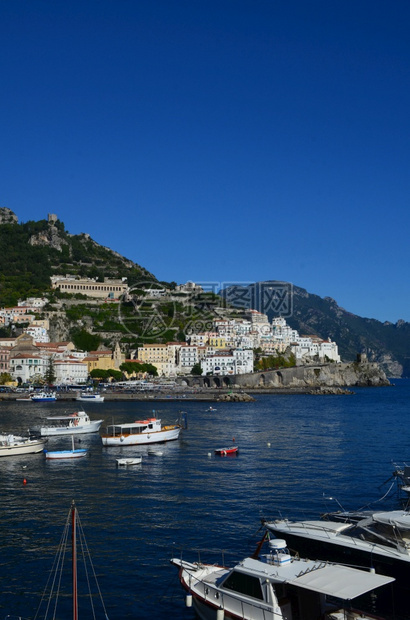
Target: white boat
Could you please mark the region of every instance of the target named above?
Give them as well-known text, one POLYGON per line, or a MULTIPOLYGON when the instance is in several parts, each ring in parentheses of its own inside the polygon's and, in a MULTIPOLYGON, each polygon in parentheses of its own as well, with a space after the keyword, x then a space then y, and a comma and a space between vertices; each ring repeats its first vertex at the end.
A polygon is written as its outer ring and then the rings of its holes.
MULTIPOLYGON (((52 566, 36 612, 29 617, 51 620, 57 617, 66 618, 70 617, 76 620, 80 617, 101 618, 108 620, 108 616, 97 578, 96 572, 74 500, 67 515, 61 538, 57 548, 52 566)), ((25 620, 20 616, 6 616, 11 620, 25 620)), ((28 617, 29 613, 25 612, 24 617, 28 617)))
POLYGON ((45 455, 46 459, 52 460, 67 459, 76 459, 81 458, 86 456, 88 452, 87 449, 75 449, 74 441, 74 437, 72 437, 72 446, 71 450, 64 450, 52 451, 44 450, 45 455))
POLYGON ((353 611, 351 603, 358 597, 393 582, 392 578, 332 563, 302 559, 289 553, 284 539, 269 540, 269 553, 260 554, 265 536, 255 553, 230 568, 213 564, 191 563, 176 557, 170 561, 179 568, 179 579, 187 594, 186 602, 188 607, 192 605, 201 620, 217 620, 225 618, 247 620, 310 620, 319 618, 323 620, 376 618, 372 615, 361 611, 353 611))
MULTIPOLYGON (((324 514, 324 520, 302 521, 292 521, 284 519, 263 522, 264 526, 277 537, 285 537, 291 547, 297 549, 305 555, 318 556, 323 559, 358 566, 367 569, 373 569, 378 573, 396 578, 394 588, 399 598, 405 593, 406 602, 408 597, 408 584, 410 580, 410 512, 400 510, 396 511, 362 512, 341 512, 324 514)), ((397 609, 400 600, 395 604, 397 609)))
POLYGON ((11 433, 0 433, 0 457, 11 456, 15 456, 25 454, 32 454, 42 452, 45 444, 45 440, 39 439, 33 439, 28 437, 18 436, 11 433))
POLYGON ((160 419, 154 418, 136 421, 131 423, 115 424, 107 426, 106 431, 102 436, 102 442, 104 446, 120 446, 139 445, 164 442, 178 439, 180 432, 182 428, 181 424, 166 425, 162 426, 160 419))
POLYGON ((119 466, 130 466, 134 465, 141 464, 142 460, 142 459, 141 455, 140 457, 126 458, 122 458, 116 459, 118 467, 119 466))
POLYGON ((37 392, 31 395, 31 401, 36 402, 52 402, 57 400, 56 392, 47 392, 43 391, 41 392, 37 392))
POLYGON ((98 432, 103 421, 102 419, 98 420, 91 420, 88 414, 82 410, 76 411, 78 412, 63 416, 50 416, 45 419, 55 422, 45 426, 41 426, 39 430, 41 436, 55 436, 79 434, 91 433, 98 432))
POLYGON ((92 393, 82 392, 76 397, 76 401, 87 402, 104 402, 105 397, 100 394, 96 393, 92 393))

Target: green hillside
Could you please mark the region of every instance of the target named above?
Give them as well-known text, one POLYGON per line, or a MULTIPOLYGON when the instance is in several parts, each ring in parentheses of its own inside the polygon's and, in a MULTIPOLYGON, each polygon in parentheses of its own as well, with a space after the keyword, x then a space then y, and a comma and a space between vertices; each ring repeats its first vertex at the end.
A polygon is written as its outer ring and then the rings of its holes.
POLYGON ((102 280, 106 277, 127 277, 131 286, 141 280, 149 280, 156 281, 155 277, 143 268, 93 241, 88 235, 71 235, 65 231, 64 224, 58 220, 52 224, 44 220, 21 223, 4 223, 0 225, 0 306, 15 306, 19 298, 42 295, 50 291, 50 277, 54 274, 75 274, 95 278, 102 280))

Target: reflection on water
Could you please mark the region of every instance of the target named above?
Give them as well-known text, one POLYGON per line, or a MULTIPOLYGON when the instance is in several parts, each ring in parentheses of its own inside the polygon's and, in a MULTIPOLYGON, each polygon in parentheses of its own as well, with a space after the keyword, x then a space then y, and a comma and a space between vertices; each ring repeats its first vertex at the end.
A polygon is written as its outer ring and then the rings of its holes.
MULTIPOLYGON (((0 459, 1 520, 0 541, 2 552, 0 560, 1 606, 4 613, 33 617, 48 576, 71 500, 76 501, 103 595, 111 620, 130 618, 193 618, 192 611, 185 609, 175 569, 169 565, 169 559, 183 548, 225 550, 238 560, 254 548, 261 517, 316 517, 326 509, 323 496, 331 494, 347 507, 356 508, 383 495, 378 486, 391 475, 391 461, 404 461, 409 458, 407 437, 395 429, 402 428, 407 418, 408 387, 404 384, 397 388, 360 390, 353 396, 262 396, 254 403, 218 403, 217 411, 209 412, 205 403, 182 403, 188 415, 188 428, 178 441, 161 446, 162 456, 148 455, 148 447, 103 448, 98 434, 80 436, 80 446, 89 449, 87 458, 71 461, 47 462, 42 454, 0 459), (233 438, 241 450, 234 458, 215 456, 214 449, 231 443, 233 438), (118 469, 116 457, 142 455, 142 465, 118 469)), ((66 403, 0 403, 0 430, 22 433, 45 417, 75 411, 66 403)), ((92 419, 105 418, 105 424, 139 419, 152 414, 152 403, 108 403, 86 405, 92 419)), ((158 403, 157 413, 166 423, 177 419, 180 402, 158 403)), ((50 438, 47 449, 67 449, 68 438, 50 438)))

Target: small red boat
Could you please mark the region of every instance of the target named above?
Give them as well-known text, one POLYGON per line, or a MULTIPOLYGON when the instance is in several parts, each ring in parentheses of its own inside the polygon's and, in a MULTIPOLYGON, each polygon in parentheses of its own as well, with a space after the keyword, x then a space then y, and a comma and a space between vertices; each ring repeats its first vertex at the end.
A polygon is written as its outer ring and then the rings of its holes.
POLYGON ((215 449, 215 454, 222 456, 230 455, 231 454, 237 454, 239 449, 238 446, 230 446, 232 447, 227 447, 223 448, 215 449))

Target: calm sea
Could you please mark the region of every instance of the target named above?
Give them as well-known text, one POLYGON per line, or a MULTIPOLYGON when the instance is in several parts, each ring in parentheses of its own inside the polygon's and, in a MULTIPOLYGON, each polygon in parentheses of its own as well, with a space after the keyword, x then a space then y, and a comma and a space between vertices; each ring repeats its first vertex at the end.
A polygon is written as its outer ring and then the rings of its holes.
MULTIPOLYGON (((255 548, 262 517, 315 518, 324 511, 337 508, 339 503, 348 510, 370 505, 388 509, 398 507, 397 489, 392 483, 393 463, 410 462, 409 417, 410 381, 396 379, 394 387, 357 389, 351 396, 274 395, 258 396, 255 403, 217 403, 217 412, 207 413, 207 403, 184 402, 189 423, 180 440, 162 446, 163 456, 148 456, 146 448, 102 448, 99 436, 83 436, 80 446, 89 448, 89 457, 78 461, 47 462, 42 455, 0 458, 0 601, 1 613, 33 618, 50 571, 71 501, 75 499, 110 619, 193 619, 193 612, 184 608, 184 595, 169 559, 175 555, 196 561, 201 548, 201 560, 220 561, 223 550, 225 563, 241 559, 255 548), (118 468, 115 461, 119 456, 143 454, 142 466, 118 468), (240 448, 239 456, 216 457, 213 449, 232 444, 233 438, 240 448)), ((0 430, 21 432, 38 423, 42 416, 74 412, 76 403, 0 403, 0 430)), ((108 403, 87 405, 91 418, 104 418, 106 423, 131 421, 151 415, 153 403, 108 403)), ((156 412, 165 422, 175 422, 182 403, 159 403, 156 412)), ((69 439, 50 439, 48 449, 68 448, 69 439)), ((85 612, 80 618, 92 617, 85 612)))

